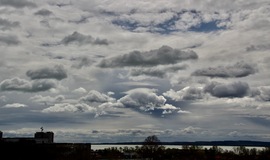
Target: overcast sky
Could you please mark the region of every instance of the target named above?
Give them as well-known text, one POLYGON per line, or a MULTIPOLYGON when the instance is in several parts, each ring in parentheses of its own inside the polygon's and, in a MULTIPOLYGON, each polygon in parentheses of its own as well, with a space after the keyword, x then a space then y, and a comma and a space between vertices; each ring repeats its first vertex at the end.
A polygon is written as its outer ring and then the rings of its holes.
POLYGON ((253 140, 270 141, 270 71, 270 0, 180 0, 113 0, 0 0, 0 130, 4 133, 3 137, 31 136, 42 127, 47 131, 54 131, 56 142, 104 142, 143 141, 148 135, 157 135, 161 141, 235 140, 253 140))

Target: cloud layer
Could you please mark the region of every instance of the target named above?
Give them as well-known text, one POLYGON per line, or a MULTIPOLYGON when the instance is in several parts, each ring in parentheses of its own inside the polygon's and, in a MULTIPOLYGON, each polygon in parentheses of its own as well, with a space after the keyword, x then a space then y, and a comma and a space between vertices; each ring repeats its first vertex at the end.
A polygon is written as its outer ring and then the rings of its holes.
POLYGON ((156 0, 155 2, 142 0, 131 1, 121 0, 110 1, 90 0, 92 1, 80 0, 70 2, 47 0, 0 0, 0 76, 0 127, 4 134, 13 137, 17 135, 31 136, 41 124, 48 130, 54 131, 56 142, 91 142, 143 141, 145 137, 156 133, 162 141, 226 140, 252 139, 269 142, 270 92, 269 72, 270 62, 269 48, 270 4, 264 0, 210 0, 206 1, 184 0, 180 3, 176 0, 166 1, 156 0))

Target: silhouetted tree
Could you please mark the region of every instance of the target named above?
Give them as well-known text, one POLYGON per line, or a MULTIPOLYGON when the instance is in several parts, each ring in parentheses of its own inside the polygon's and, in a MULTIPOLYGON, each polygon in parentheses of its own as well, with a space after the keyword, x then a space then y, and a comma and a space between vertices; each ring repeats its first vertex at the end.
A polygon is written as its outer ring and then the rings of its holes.
POLYGON ((156 159, 160 158, 160 157, 162 154, 165 148, 166 147, 162 146, 161 142, 156 135, 151 135, 153 136, 149 136, 145 139, 141 148, 142 156, 145 158, 151 158, 156 159))

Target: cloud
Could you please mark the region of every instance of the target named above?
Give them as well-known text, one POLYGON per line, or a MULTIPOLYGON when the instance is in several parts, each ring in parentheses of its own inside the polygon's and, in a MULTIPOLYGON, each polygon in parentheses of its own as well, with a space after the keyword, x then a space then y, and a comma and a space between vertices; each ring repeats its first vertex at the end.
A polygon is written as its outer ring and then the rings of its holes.
POLYGON ((0 5, 4 6, 8 6, 16 8, 22 8, 27 7, 31 8, 36 7, 38 6, 34 3, 27 0, 0 0, 0 5))
MULTIPOLYGON (((111 23, 124 29, 134 32, 148 32, 155 33, 168 34, 174 32, 180 32, 178 31, 185 32, 189 31, 204 32, 208 32, 220 30, 225 29, 225 25, 221 25, 229 20, 229 15, 218 11, 212 12, 207 11, 207 12, 199 10, 193 8, 191 9, 175 8, 172 6, 166 9, 164 8, 155 9, 151 10, 147 9, 147 10, 131 8, 129 11, 117 12, 119 11, 111 11, 111 23)), ((109 14, 106 11, 102 14, 109 14)))
POLYGON ((49 113, 66 112, 82 112, 95 113, 96 111, 96 109, 95 108, 83 103, 79 104, 60 103, 58 104, 56 104, 48 108, 42 110, 43 113, 49 113))
POLYGON ((259 45, 251 45, 246 48, 246 51, 250 52, 255 51, 263 51, 270 50, 270 44, 261 44, 259 45))
POLYGON ((259 100, 266 101, 270 101, 270 86, 263 86, 265 87, 260 87, 256 90, 253 92, 254 96, 259 100))
POLYGON ((0 36, 0 44, 1 44, 4 45, 2 44, 9 45, 18 45, 20 42, 17 37, 18 36, 7 35, 4 35, 0 36))
POLYGON ((174 64, 182 61, 194 59, 198 59, 198 55, 193 51, 183 51, 178 49, 174 49, 168 46, 162 46, 162 47, 158 49, 145 52, 134 51, 127 54, 122 55, 110 58, 104 59, 98 64, 99 67, 106 68, 122 67, 129 66, 129 67, 134 66, 154 66, 159 65, 174 64))
POLYGON ((139 88, 128 91, 126 94, 128 94, 127 95, 119 99, 119 102, 123 104, 125 107, 140 111, 153 113, 154 114, 170 114, 175 113, 181 111, 181 109, 174 106, 166 103, 166 99, 162 96, 158 96, 155 92, 154 90, 143 88, 139 88))
POLYGON ((204 97, 204 93, 202 88, 194 87, 186 87, 178 91, 177 92, 172 89, 171 89, 168 91, 162 94, 165 96, 171 98, 171 99, 176 101, 187 100, 192 100, 203 99, 204 97))
POLYGON ((93 62, 93 60, 92 60, 87 57, 81 57, 77 58, 73 58, 72 60, 76 62, 71 66, 78 69, 82 69, 81 68, 90 66, 93 62))
POLYGON ((11 30, 13 28, 19 27, 20 26, 20 22, 16 22, 18 21, 14 22, 4 19, 0 18, 0 30, 4 31, 7 30, 11 30))
POLYGON ((4 106, 2 107, 5 108, 22 108, 29 107, 27 105, 18 103, 13 103, 11 104, 7 104, 4 106))
POLYGON ((103 39, 97 38, 96 39, 89 35, 84 35, 78 32, 74 32, 70 35, 69 35, 62 39, 60 43, 66 45, 72 44, 83 45, 89 44, 96 45, 109 45, 109 41, 107 39, 103 39))
POLYGON ((1 91, 13 91, 30 92, 38 92, 45 91, 49 90, 53 88, 56 88, 57 86, 56 82, 52 80, 44 80, 28 81, 24 79, 22 79, 15 77, 17 78, 7 79, 5 80, 0 83, 0 87, 1 91))
POLYGON ((83 94, 87 93, 86 89, 82 88, 84 87, 80 87, 76 89, 71 92, 78 94, 83 94))
POLYGON ((3 102, 7 102, 8 98, 5 96, 0 96, 0 103, 3 102))
POLYGON ((225 84, 220 83, 216 82, 211 82, 204 87, 204 91, 211 94, 212 96, 220 98, 226 97, 231 98, 238 97, 242 97, 246 96, 249 92, 250 89, 248 84, 244 82, 236 82, 225 84))
POLYGON ((183 129, 182 129, 178 132, 181 134, 196 134, 199 129, 200 131, 200 128, 190 126, 188 127, 187 127, 183 129))
POLYGON ((44 9, 42 9, 34 13, 35 15, 44 16, 49 16, 53 14, 50 10, 44 9))
POLYGON ((237 131, 230 131, 232 132, 228 133, 229 136, 234 137, 239 137, 243 136, 243 134, 237 131))
POLYGON ((90 104, 93 103, 100 103, 111 102, 115 101, 115 99, 105 94, 99 92, 95 90, 91 90, 86 96, 80 98, 80 101, 90 104))
POLYGON ((163 65, 159 65, 159 66, 144 68, 135 68, 131 69, 129 75, 132 76, 139 76, 144 75, 152 77, 155 77, 164 78, 167 73, 170 73, 175 72, 179 70, 183 70, 187 68, 187 66, 185 65, 169 65, 165 66, 163 65))
POLYGON ((63 101, 64 99, 65 101, 65 96, 61 95, 55 96, 57 97, 45 96, 40 95, 36 95, 30 98, 30 100, 33 100, 31 101, 39 103, 43 104, 47 104, 45 105, 50 104, 59 103, 63 101))
POLYGON ((254 65, 251 65, 243 62, 239 62, 231 66, 222 66, 205 68, 197 70, 191 74, 194 76, 199 76, 216 77, 226 78, 237 77, 244 77, 248 76, 257 72, 257 70, 254 65))
POLYGON ((34 70, 30 70, 26 72, 26 75, 32 79, 32 80, 37 79, 54 79, 61 80, 65 78, 67 78, 67 74, 66 71, 62 65, 56 65, 52 68, 50 68, 48 67, 34 70))

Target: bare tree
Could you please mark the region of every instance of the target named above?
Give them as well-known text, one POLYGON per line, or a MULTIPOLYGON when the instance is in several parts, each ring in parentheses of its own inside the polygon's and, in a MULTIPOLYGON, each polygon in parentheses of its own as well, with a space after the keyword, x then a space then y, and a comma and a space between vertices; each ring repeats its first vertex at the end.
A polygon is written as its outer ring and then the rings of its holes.
POLYGON ((145 139, 141 148, 142 154, 143 157, 147 158, 151 158, 155 159, 158 158, 158 157, 162 152, 164 150, 164 146, 162 146, 161 142, 156 135, 151 135, 153 136, 149 136, 145 139))

